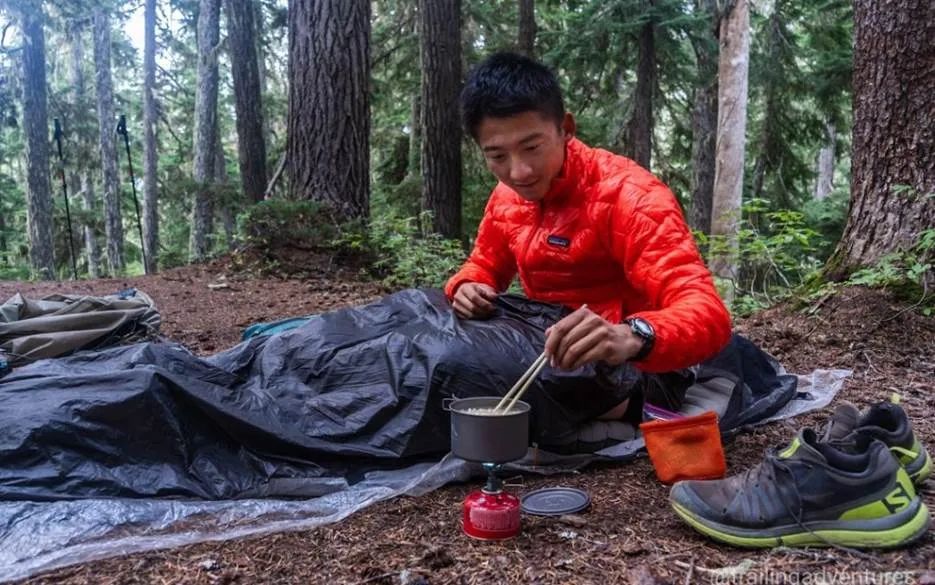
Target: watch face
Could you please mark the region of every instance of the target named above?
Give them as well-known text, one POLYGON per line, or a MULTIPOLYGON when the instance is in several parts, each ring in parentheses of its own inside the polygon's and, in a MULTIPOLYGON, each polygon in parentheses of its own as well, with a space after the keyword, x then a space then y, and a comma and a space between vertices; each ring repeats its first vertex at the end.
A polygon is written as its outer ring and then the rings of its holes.
POLYGON ((643 319, 633 319, 631 322, 631 326, 636 334, 645 339, 650 339, 654 337, 654 331, 651 325, 643 319))

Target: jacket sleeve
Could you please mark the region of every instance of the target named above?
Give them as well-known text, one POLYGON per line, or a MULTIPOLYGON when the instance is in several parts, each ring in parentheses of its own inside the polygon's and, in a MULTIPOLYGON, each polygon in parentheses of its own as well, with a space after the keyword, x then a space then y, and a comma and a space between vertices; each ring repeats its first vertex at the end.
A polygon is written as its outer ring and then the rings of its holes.
POLYGON ((503 232, 495 217, 496 193, 489 200, 480 224, 473 249, 468 259, 456 274, 449 279, 445 287, 445 295, 451 301, 460 285, 466 282, 484 283, 501 292, 506 290, 517 271, 516 261, 510 249, 508 237, 503 232))
POLYGON ((636 365, 648 372, 674 371, 699 363, 713 356, 728 343, 731 333, 730 315, 715 288, 712 277, 701 257, 679 206, 670 190, 654 177, 645 188, 625 183, 609 217, 612 250, 615 258, 623 267, 629 283, 650 302, 651 308, 625 317, 639 317, 652 324, 656 335, 655 345, 647 357, 636 365))

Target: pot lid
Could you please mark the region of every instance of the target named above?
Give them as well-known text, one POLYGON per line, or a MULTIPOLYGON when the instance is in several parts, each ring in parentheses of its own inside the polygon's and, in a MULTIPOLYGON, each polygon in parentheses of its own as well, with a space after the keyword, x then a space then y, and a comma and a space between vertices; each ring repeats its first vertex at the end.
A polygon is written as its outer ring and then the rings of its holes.
POLYGON ((579 489, 567 487, 551 487, 537 490, 525 494, 521 499, 521 506, 523 511, 529 514, 544 516, 558 516, 575 513, 586 509, 590 504, 590 497, 588 493, 579 489))

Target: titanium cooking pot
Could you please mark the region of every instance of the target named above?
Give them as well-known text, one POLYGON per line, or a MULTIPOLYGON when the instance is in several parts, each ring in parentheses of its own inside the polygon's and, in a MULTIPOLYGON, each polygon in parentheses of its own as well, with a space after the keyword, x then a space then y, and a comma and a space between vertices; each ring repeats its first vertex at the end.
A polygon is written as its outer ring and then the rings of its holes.
POLYGON ((507 414, 499 415, 472 413, 471 409, 494 409, 503 397, 494 396, 443 400, 443 408, 451 412, 451 451, 457 456, 466 460, 485 463, 504 463, 522 458, 526 453, 529 443, 529 422, 530 404, 518 400, 507 414))

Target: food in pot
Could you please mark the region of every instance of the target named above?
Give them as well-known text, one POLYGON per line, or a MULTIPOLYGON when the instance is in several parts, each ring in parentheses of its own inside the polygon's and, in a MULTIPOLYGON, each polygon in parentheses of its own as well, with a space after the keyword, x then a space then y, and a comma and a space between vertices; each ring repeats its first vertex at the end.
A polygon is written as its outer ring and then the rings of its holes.
POLYGON ((498 410, 494 407, 473 407, 462 410, 461 413, 478 416, 504 416, 515 412, 512 410, 498 410))

